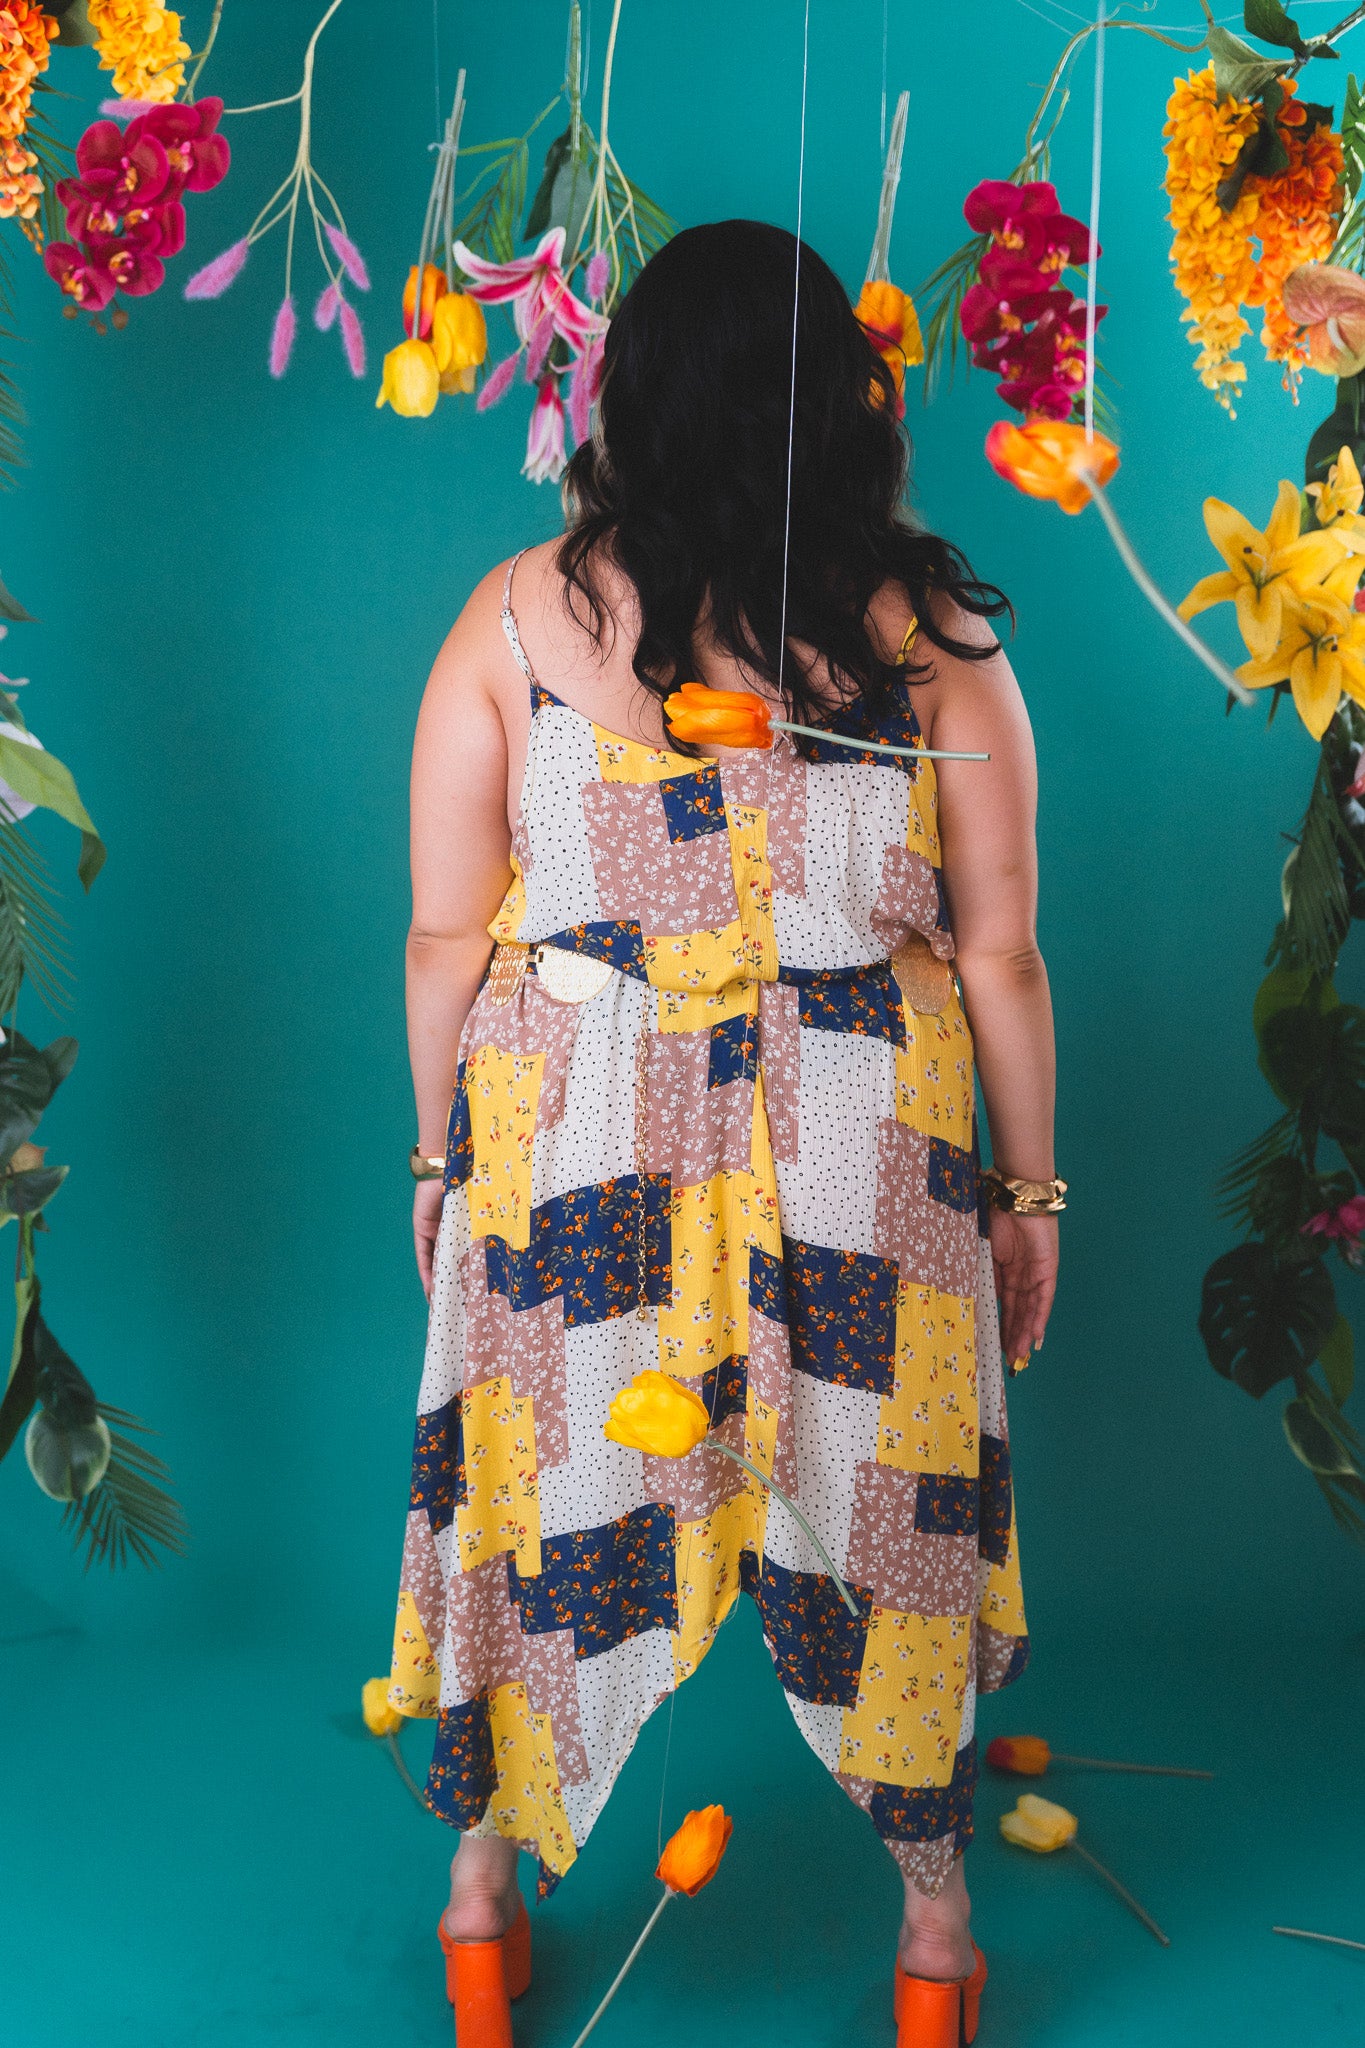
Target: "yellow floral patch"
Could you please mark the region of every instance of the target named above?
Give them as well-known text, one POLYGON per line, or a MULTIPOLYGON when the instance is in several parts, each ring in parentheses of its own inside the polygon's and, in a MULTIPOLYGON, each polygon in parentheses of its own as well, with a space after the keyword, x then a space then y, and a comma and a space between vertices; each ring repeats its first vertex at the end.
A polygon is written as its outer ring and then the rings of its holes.
POLYGON ((464 1076, 472 1144, 472 1169, 465 1187, 473 1236, 497 1234, 513 1249, 527 1249, 530 1240, 533 1140, 545 1056, 513 1053, 482 1045, 469 1058, 464 1076))
POLYGON ((1018 1558, 1017 1532, 1012 1511, 1007 1557, 1004 1566, 990 1566, 978 1611, 980 1621, 1008 1635, 1024 1637, 1027 1631, 1018 1558))
POLYGON ((656 989, 701 994, 723 991, 744 980, 748 973, 748 946, 742 922, 738 917, 725 927, 690 933, 643 937, 643 953, 647 979, 656 989))
POLYGON ((525 1685, 515 1681, 498 1688, 489 1696, 489 1711, 497 1782, 488 1813, 501 1837, 535 1843, 541 1860, 558 1877, 574 1862, 577 1853, 562 1799, 550 1715, 531 1710, 525 1685))
POLYGON ((975 1307, 973 1299, 906 1282, 898 1292, 895 1389, 880 1402, 877 1439, 877 1463, 907 1471, 973 1477, 979 1473, 979 1419, 974 1325, 975 1307))
POLYGON ((502 1553, 514 1553, 520 1578, 539 1575, 541 1568, 540 1529, 533 1399, 514 1396, 510 1375, 503 1375, 466 1390, 462 1393, 467 1503, 455 1507, 459 1568, 465 1572, 502 1553))
POLYGON ((775 981, 779 964, 773 921, 773 878, 767 850, 767 811, 757 807, 726 804, 726 816, 732 872, 736 889, 748 971, 757 980, 775 981))
POLYGON ((439 1710, 440 1672, 411 1594, 406 1588, 400 1593, 392 1656, 389 1701, 400 1713, 413 1718, 434 1718, 439 1710))
POLYGON ((940 865, 941 853, 937 822, 938 800, 936 773, 932 763, 915 761, 909 786, 910 794, 909 818, 906 844, 911 851, 919 852, 935 866, 940 865))
POLYGON ((899 1121, 927 1136, 938 1137, 963 1150, 971 1150, 974 1121, 973 1043, 956 986, 941 1014, 918 1013, 907 1003, 905 1010, 906 1044, 895 1051, 896 1115, 899 1121))
POLYGON ((856 1704, 844 1711, 839 1768, 851 1774, 901 1786, 946 1786, 951 1780, 965 1702, 972 1629, 971 1617, 932 1618, 874 1607, 869 1626, 856 1704))
POLYGON ((600 776, 603 782, 644 784, 669 779, 681 773, 696 773, 701 763, 666 749, 647 747, 610 733, 594 725, 593 730, 596 743, 600 776))
POLYGON ((746 1547, 760 1555, 767 1496, 749 1479, 744 1490, 698 1521, 679 1525, 676 1532, 679 1626, 673 1637, 675 1683, 680 1683, 697 1669, 738 1597, 740 1557, 746 1547))
POLYGON ((721 989, 698 993, 660 988, 657 997, 657 1025, 660 1032, 674 1034, 706 1030, 735 1016, 753 1014, 756 1006, 756 990, 752 985, 741 981, 733 981, 721 989))
POLYGON ((658 1312, 660 1367, 686 1377, 706 1370, 729 1356, 747 1353, 749 1246, 754 1243, 780 1256, 780 1233, 771 1185, 761 1189, 751 1173, 723 1172, 696 1187, 674 1188, 671 1215, 672 1294, 658 1312))
POLYGON ((510 857, 513 878, 497 914, 488 927, 489 936, 502 943, 510 943, 516 940, 526 913, 526 890, 522 864, 514 852, 510 857))

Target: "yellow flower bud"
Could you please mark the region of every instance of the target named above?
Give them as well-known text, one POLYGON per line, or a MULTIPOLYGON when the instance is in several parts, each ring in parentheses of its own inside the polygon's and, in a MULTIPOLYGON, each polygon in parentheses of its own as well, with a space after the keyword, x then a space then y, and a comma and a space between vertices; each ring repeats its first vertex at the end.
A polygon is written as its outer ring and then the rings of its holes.
POLYGON ((439 375, 434 354, 429 342, 411 338, 390 350, 384 359, 382 385, 376 400, 376 408, 388 403, 397 414, 406 417, 427 417, 435 408, 439 393, 439 375))
MULTIPOLYGON (((437 300, 433 311, 430 337, 437 368, 444 380, 449 373, 473 372, 485 360, 488 345, 485 316, 479 303, 462 292, 448 292, 437 300)), ((472 374, 468 383, 461 382, 455 387, 467 391, 473 388, 472 374)))
POLYGON ((1007 1841, 1040 1853, 1049 1853, 1067 1846, 1077 1834, 1078 1819, 1065 1808, 1037 1795, 1027 1793, 1020 1796, 1014 1809, 1000 1816, 1000 1831, 1007 1841))
POLYGON ((658 1456, 682 1458, 695 1449, 707 1434, 711 1424, 706 1406, 691 1389, 658 1370, 643 1370, 613 1398, 604 1433, 609 1440, 658 1456))
POLYGON ((362 1686, 362 1711, 367 1729, 377 1737, 386 1737, 397 1732, 402 1725, 403 1717, 389 1702, 389 1679, 385 1677, 373 1677, 362 1686))

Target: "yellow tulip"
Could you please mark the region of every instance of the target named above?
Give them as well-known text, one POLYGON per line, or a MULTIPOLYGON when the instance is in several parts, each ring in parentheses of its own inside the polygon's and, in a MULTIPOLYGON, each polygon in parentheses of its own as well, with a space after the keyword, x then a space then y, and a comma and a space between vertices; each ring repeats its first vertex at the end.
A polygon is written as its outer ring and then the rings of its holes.
POLYGON ((1232 600, 1244 643, 1255 664, 1273 658, 1280 640, 1285 598, 1314 589, 1343 559, 1353 544, 1334 528, 1300 535, 1300 499, 1297 487, 1287 479, 1280 483, 1276 504, 1264 533, 1256 529, 1235 508, 1213 497, 1205 500, 1204 517, 1209 537, 1229 567, 1199 580, 1177 609, 1186 620, 1218 603, 1232 600))
POLYGON ((732 1833, 733 1821, 718 1804, 696 1811, 690 1811, 665 1847, 655 1873, 671 1892, 694 1896, 715 1874, 732 1833))
POLYGON ((488 346, 485 316, 479 303, 463 293, 449 292, 437 299, 432 316, 431 341, 442 392, 473 392, 477 368, 485 361, 488 346))
POLYGON ((431 345, 424 340, 410 339, 390 350, 384 359, 381 388, 376 400, 376 408, 388 403, 395 412, 404 417, 427 417, 435 408, 439 394, 439 374, 431 345))
POLYGON ((711 1421, 705 1405, 691 1389, 658 1370, 647 1369, 637 1374, 631 1384, 617 1393, 612 1402, 604 1432, 608 1440, 655 1455, 677 1459, 688 1455, 707 1435, 711 1421))
POLYGON ((402 1725, 403 1717, 389 1702, 389 1679, 385 1677, 373 1677, 362 1686, 362 1711, 366 1726, 371 1734, 383 1738, 395 1733, 402 1725))
POLYGON ((1000 1816, 1000 1831, 1007 1841, 1040 1853, 1049 1853, 1067 1846, 1079 1830, 1077 1818, 1065 1808, 1040 1796, 1027 1793, 1020 1796, 1014 1809, 1000 1816))

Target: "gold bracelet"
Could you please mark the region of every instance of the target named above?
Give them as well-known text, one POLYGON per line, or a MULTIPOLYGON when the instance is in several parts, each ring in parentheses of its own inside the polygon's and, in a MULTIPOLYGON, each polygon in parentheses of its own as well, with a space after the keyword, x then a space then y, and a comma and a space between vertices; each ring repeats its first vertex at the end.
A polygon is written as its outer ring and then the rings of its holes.
POLYGON ((1023 1216, 1054 1215, 1065 1209, 1068 1184, 1064 1179, 1034 1180, 1006 1176, 993 1166, 983 1172, 982 1179, 990 1204, 1002 1211, 1023 1216))
POLYGON ((424 1154, 419 1144, 415 1144, 409 1155, 409 1166, 414 1179, 420 1181, 432 1180, 445 1177, 445 1157, 434 1157, 424 1154))

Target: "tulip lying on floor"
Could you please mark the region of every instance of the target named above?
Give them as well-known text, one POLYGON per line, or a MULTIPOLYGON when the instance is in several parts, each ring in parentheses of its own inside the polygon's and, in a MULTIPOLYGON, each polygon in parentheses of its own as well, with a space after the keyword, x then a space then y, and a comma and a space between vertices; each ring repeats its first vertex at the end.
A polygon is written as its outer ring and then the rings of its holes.
POLYGON ((1045 1738, 1033 1736, 1002 1736, 993 1739, 987 1746, 986 1760, 992 1768, 1014 1775, 1043 1776, 1052 1763, 1108 1771, 1212 1779, 1213 1772, 1187 1767, 1174 1767, 1094 1758, 1052 1751, 1045 1738))
MULTIPOLYGON (((730 1459, 766 1487, 782 1504, 808 1538, 835 1583, 846 1608, 857 1618, 862 1612, 815 1530, 776 1482, 741 1453, 709 1437, 711 1419, 706 1406, 691 1388, 654 1368, 638 1372, 631 1383, 614 1396, 603 1432, 609 1440, 652 1455, 676 1459, 685 1457, 702 1444, 730 1459)), ((707 695, 743 695, 748 693, 707 692, 707 695)))
POLYGON ((609 1989, 573 2046, 581 2048, 610 2004, 669 1901, 677 1895, 693 1897, 711 1880, 720 1864, 733 1829, 733 1821, 718 1804, 688 1813, 664 1849, 655 1873, 666 1888, 609 1989))
POLYGON ((1000 1817, 1000 1830, 1006 1841, 1039 1854, 1048 1854, 1064 1848, 1073 1849, 1111 1888, 1122 1901, 1163 1946, 1170 1946, 1169 1938, 1153 1919, 1112 1873, 1078 1841, 1078 1818, 1062 1806, 1033 1794, 1021 1794, 1015 1808, 1000 1817))

